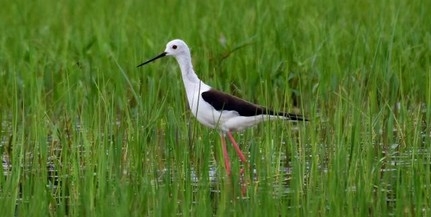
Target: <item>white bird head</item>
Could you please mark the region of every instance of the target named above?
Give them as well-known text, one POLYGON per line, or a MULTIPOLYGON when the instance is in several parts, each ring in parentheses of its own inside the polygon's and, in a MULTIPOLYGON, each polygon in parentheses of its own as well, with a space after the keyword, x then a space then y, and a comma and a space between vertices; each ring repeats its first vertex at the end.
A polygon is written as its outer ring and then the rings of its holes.
POLYGON ((165 51, 160 54, 157 56, 137 66, 138 67, 142 66, 158 59, 162 57, 168 56, 172 56, 176 58, 184 56, 190 56, 190 51, 186 43, 182 40, 178 39, 175 39, 167 43, 165 51))
POLYGON ((190 53, 190 51, 186 43, 178 38, 167 43, 166 47, 165 52, 167 56, 173 56, 175 57, 181 55, 186 55, 190 53))

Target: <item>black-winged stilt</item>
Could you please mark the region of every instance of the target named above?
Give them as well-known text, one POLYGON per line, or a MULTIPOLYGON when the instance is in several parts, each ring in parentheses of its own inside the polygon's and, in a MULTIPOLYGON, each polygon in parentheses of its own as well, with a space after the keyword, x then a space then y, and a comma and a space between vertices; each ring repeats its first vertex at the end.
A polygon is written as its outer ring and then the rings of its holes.
POLYGON ((206 126, 220 130, 221 141, 225 167, 228 175, 230 175, 231 169, 230 161, 226 147, 225 135, 227 135, 241 161, 246 164, 247 160, 233 137, 231 132, 235 131, 239 131, 257 124, 266 120, 277 119, 281 119, 293 121, 308 121, 301 115, 282 112, 277 112, 214 89, 200 80, 194 71, 191 59, 191 54, 189 48, 185 42, 176 38, 168 43, 164 52, 153 58, 139 65, 139 67, 165 56, 171 56, 175 57, 180 67, 190 109, 199 122, 206 126))

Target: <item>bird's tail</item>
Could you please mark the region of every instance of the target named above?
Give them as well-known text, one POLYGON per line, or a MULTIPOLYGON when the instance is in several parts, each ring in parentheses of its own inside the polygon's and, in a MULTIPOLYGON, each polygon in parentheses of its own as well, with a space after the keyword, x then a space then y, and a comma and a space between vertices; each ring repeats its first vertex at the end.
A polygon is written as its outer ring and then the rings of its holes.
POLYGON ((294 121, 308 121, 310 120, 300 114, 291 113, 283 112, 276 112, 272 110, 265 108, 263 108, 263 113, 266 114, 270 115, 277 116, 284 119, 294 121))
POLYGON ((281 116, 287 119, 287 120, 296 121, 308 121, 310 120, 302 115, 293 113, 280 112, 275 115, 281 116))

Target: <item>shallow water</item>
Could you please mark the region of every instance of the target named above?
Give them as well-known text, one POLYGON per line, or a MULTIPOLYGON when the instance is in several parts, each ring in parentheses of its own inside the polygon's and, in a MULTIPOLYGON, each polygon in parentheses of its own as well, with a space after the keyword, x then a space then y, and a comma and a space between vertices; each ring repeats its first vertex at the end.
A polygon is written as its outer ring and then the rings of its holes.
MULTIPOLYGON (((407 168, 418 163, 418 159, 422 159, 421 164, 427 165, 431 165, 431 154, 427 148, 416 149, 404 150, 402 153, 398 151, 399 145, 395 144, 388 146, 383 154, 384 158, 375 161, 385 165, 380 170, 381 175, 391 176, 395 181, 398 176, 397 172, 403 167, 407 168), (424 161, 423 159, 429 159, 424 161)), ((56 144, 50 136, 47 144, 57 146, 49 149, 52 156, 48 156, 48 162, 46 166, 48 179, 46 184, 47 188, 51 190, 52 197, 59 199, 67 199, 71 195, 65 195, 58 190, 63 186, 59 179, 69 176, 66 174, 59 174, 60 172, 56 165, 62 165, 54 163, 61 151, 60 147, 53 144, 56 144)), ((292 162, 285 162, 290 158, 282 153, 275 153, 276 156, 281 156, 281 160, 278 173, 284 179, 273 184, 274 193, 274 197, 286 197, 293 193, 294 190, 290 188, 290 180, 293 175, 293 168, 284 166, 285 165, 292 165, 292 162)), ((207 163, 209 164, 209 168, 207 180, 210 182, 211 191, 214 195, 220 193, 219 184, 226 177, 225 172, 222 166, 217 166, 216 162, 212 161, 207 163)), ((164 168, 158 170, 153 183, 159 185, 166 184, 166 179, 171 181, 167 183, 174 183, 177 177, 184 177, 177 174, 182 171, 176 171, 171 168, 164 168)), ((3 176, 7 177, 11 175, 13 163, 11 161, 10 151, 4 151, 2 155, 2 162, 3 176)), ((199 171, 192 167, 189 174, 190 182, 194 187, 199 187, 202 183, 199 171)), ((258 172, 254 167, 246 169, 246 176, 253 177, 247 181, 252 184, 266 177, 258 177, 258 172)), ((378 190, 376 187, 375 191, 380 191, 395 192, 397 188, 390 183, 386 183, 386 185, 382 184, 378 190)), ((1 140, 0 148, 7 150, 11 139, 10 137, 3 137, 1 140)), ((305 162, 304 171, 305 177, 309 173, 313 156, 308 155, 309 160, 305 162)), ((388 194, 386 200, 389 206, 393 207, 396 202, 396 198, 395 194, 388 194)), ((32 165, 22 165, 22 175, 30 174, 32 165)), ((328 173, 328 166, 321 164, 318 169, 323 173, 328 173)), ((349 186, 344 190, 356 192, 358 188, 355 186, 349 186)), ((26 153, 25 158, 29 159, 33 158, 32 153, 26 153)), ((17 203, 23 203, 22 198, 18 198, 17 203)), ((311 153, 311 150, 306 149, 305 152, 311 153)), ((24 162, 33 162, 32 160, 28 160, 24 162)), ((88 168, 82 167, 82 171, 88 168)), ((424 186, 430 189, 431 186, 424 186)), ((308 184, 304 181, 304 185, 308 184)), ((234 158, 231 160, 238 160, 234 158)), ((302 177, 306 180, 308 178, 302 177)))

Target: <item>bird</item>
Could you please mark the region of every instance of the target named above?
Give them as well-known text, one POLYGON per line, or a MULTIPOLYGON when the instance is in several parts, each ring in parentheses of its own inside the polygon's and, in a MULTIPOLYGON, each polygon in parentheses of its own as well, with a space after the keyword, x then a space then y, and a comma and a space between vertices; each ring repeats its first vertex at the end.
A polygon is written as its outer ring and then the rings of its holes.
POLYGON ((240 160, 243 164, 247 164, 247 159, 232 135, 232 132, 237 132, 256 125, 261 122, 274 119, 282 119, 292 121, 309 121, 303 115, 291 113, 274 111, 263 106, 255 104, 240 98, 215 89, 210 86, 199 79, 193 68, 190 49, 184 41, 180 39, 175 39, 168 42, 164 51, 158 55, 138 65, 140 67, 163 57, 170 56, 174 57, 179 65, 185 89, 189 107, 194 117, 202 124, 210 128, 218 129, 220 133, 225 170, 229 177, 231 173, 231 168, 230 159, 227 151, 226 142, 226 135, 232 144, 240 160))

